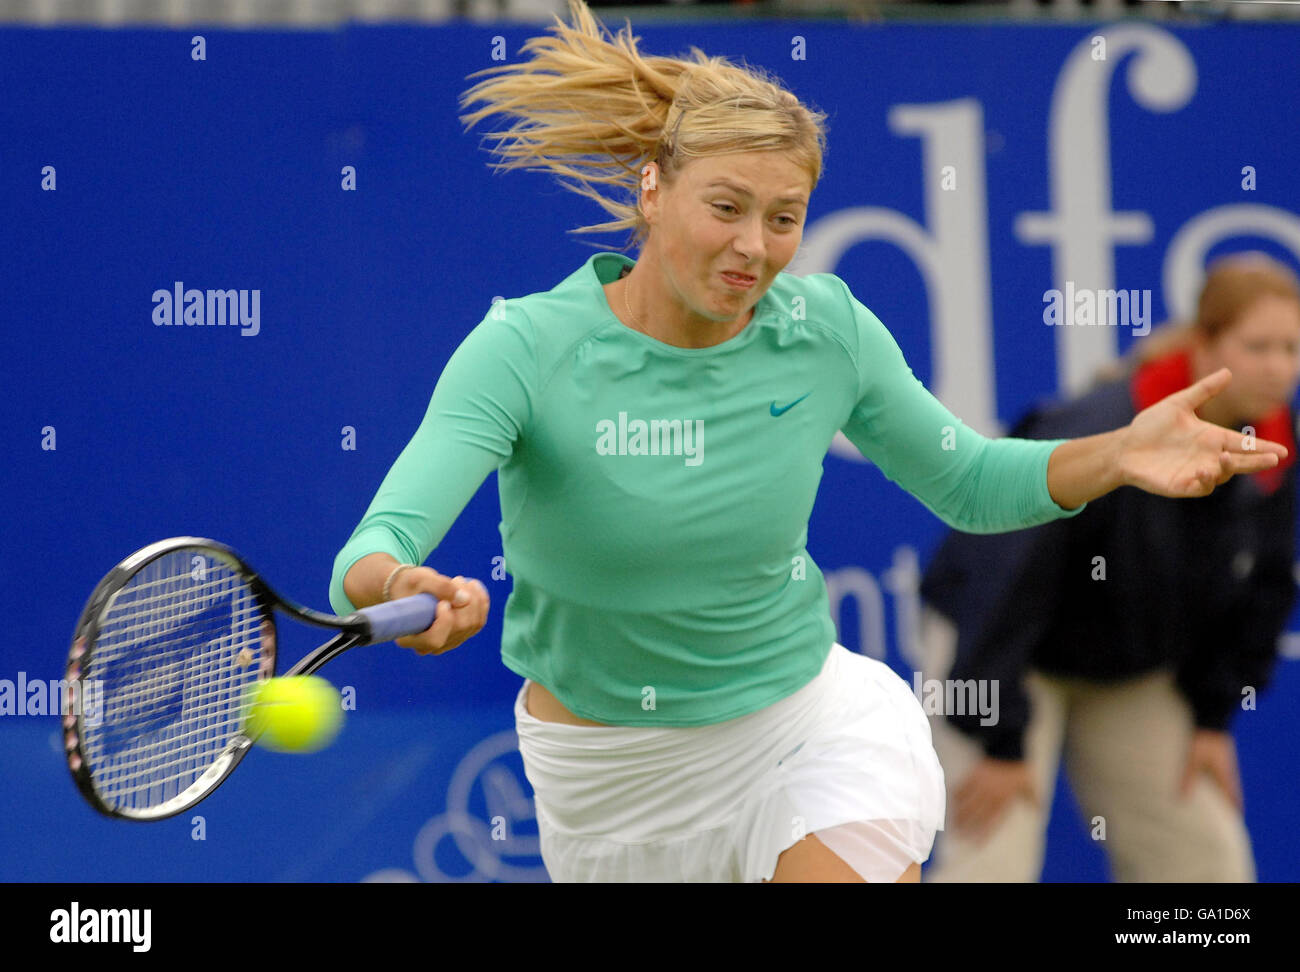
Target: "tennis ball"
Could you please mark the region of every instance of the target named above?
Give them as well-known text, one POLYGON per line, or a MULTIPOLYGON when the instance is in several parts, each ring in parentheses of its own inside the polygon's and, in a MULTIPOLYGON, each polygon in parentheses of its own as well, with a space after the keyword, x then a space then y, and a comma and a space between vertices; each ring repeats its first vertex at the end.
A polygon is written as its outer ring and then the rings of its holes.
POLYGON ((275 751, 300 753, 317 751, 331 744, 341 728, 343 716, 339 691, 327 680, 314 674, 266 679, 250 686, 245 697, 247 718, 245 730, 259 745, 275 751))

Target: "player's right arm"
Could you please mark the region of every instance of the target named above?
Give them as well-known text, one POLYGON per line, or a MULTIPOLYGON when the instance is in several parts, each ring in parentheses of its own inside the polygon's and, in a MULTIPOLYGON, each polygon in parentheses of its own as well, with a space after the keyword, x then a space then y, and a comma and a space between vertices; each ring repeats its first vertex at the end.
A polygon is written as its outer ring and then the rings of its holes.
MULTIPOLYGON (((490 472, 510 457, 531 418, 537 369, 530 322, 521 311, 498 304, 461 343, 440 375, 422 422, 388 472, 360 523, 336 558, 330 586, 330 603, 339 615, 381 601, 384 584, 398 564, 423 564, 490 472)), ((400 571, 390 584, 390 600, 426 591, 443 601, 433 626, 421 634, 397 641, 422 653, 437 653, 455 646, 483 627, 489 602, 483 584, 458 580, 425 566, 400 571), (459 607, 453 603, 458 587, 467 590, 469 602, 459 607)))

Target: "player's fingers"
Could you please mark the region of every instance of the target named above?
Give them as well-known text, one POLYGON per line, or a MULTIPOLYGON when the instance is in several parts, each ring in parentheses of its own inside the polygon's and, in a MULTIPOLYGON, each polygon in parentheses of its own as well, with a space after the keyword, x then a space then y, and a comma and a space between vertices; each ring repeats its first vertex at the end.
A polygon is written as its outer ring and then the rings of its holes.
POLYGON ((471 603, 472 597, 472 592, 464 577, 459 575, 452 579, 455 588, 452 594, 451 601, 452 607, 461 608, 471 603))
POLYGON ((1253 435, 1224 428, 1218 432, 1218 442, 1220 449, 1235 455, 1251 455, 1262 456, 1273 455, 1280 459, 1285 458, 1290 451, 1281 443, 1257 437, 1253 435))
POLYGON ((468 593, 465 605, 457 608, 457 630, 464 632, 462 640, 478 632, 485 624, 488 612, 489 602, 486 589, 479 581, 471 579, 465 585, 464 590, 468 593))
POLYGON ((420 593, 427 593, 441 600, 453 602, 459 591, 465 588, 464 579, 444 575, 431 568, 422 567, 405 571, 398 575, 392 586, 391 599, 397 599, 420 593))
POLYGON ((481 583, 475 579, 458 578, 461 583, 460 593, 452 602, 458 613, 458 618, 463 624, 465 619, 477 617, 480 613, 485 613, 484 604, 486 592, 481 583))
POLYGON ((1173 400, 1192 409, 1196 409, 1227 387, 1231 380, 1231 372, 1225 366, 1184 389, 1169 396, 1165 400, 1173 400))
POLYGON ((488 601, 486 590, 472 585, 468 588, 471 592, 471 599, 468 605, 460 611, 463 618, 463 625, 466 639, 477 633, 485 626, 488 610, 488 601))
POLYGON ((469 606, 464 608, 450 608, 449 613, 450 623, 448 633, 443 645, 443 650, 449 650, 457 646, 474 633, 472 622, 472 610, 469 606))
POLYGON ((1278 457, 1272 453, 1253 454, 1245 453, 1225 453, 1226 458, 1225 464, 1232 474, 1247 473, 1252 473, 1275 467, 1280 463, 1278 457))
POLYGON ((464 588, 470 600, 462 607, 449 607, 450 629, 442 648, 443 652, 457 646, 482 629, 486 619, 485 606, 481 603, 486 595, 475 590, 472 585, 466 584, 464 588))
POLYGON ((415 648, 420 655, 437 654, 448 649, 448 640, 454 629, 455 619, 455 611, 447 600, 439 600, 434 623, 418 637, 415 648))
POLYGON ((474 604, 476 608, 479 629, 485 624, 490 610, 490 596, 485 586, 476 579, 471 581, 474 595, 474 604))

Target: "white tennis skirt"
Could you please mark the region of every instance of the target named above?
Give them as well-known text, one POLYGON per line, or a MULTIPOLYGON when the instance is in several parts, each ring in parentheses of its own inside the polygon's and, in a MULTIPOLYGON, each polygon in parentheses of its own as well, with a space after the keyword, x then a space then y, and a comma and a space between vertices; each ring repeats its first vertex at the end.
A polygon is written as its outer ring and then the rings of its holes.
POLYGON ((527 678, 515 700, 516 727, 526 776, 534 788, 542 859, 555 882, 753 882, 771 879, 780 853, 811 833, 869 882, 894 882, 913 864, 926 861, 945 816, 945 786, 926 716, 907 684, 884 664, 835 643, 820 674, 797 692, 753 713, 708 726, 658 728, 572 725, 538 720, 526 711, 527 678))

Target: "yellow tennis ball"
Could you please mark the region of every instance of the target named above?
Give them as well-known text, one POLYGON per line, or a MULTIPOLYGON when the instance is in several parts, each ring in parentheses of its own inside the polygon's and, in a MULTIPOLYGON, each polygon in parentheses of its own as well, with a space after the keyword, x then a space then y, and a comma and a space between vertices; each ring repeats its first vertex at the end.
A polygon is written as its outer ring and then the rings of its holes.
POLYGON ((318 751, 333 742, 341 727, 343 717, 340 692, 327 680, 315 674, 272 678, 251 685, 246 695, 247 711, 246 733, 262 746, 276 751, 301 753, 318 751))

